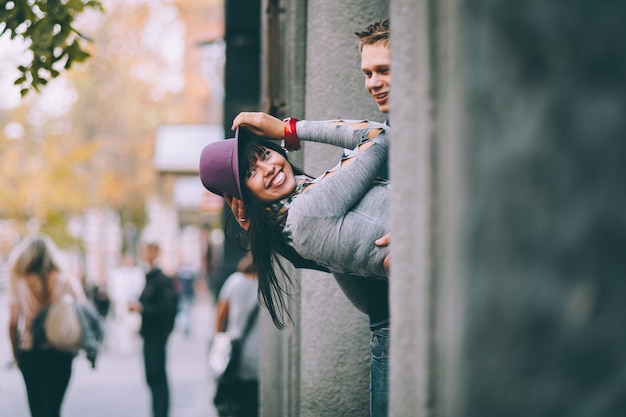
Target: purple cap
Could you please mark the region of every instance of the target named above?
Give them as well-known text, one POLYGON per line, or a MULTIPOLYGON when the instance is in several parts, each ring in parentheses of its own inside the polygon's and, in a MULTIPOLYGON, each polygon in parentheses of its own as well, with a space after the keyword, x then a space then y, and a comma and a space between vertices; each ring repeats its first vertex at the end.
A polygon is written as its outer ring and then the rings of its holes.
POLYGON ((227 194, 238 199, 242 199, 240 184, 238 164, 238 142, 239 129, 236 130, 234 138, 214 142, 208 145, 202 150, 200 158, 199 169, 200 179, 205 188, 212 192, 221 196, 227 194))

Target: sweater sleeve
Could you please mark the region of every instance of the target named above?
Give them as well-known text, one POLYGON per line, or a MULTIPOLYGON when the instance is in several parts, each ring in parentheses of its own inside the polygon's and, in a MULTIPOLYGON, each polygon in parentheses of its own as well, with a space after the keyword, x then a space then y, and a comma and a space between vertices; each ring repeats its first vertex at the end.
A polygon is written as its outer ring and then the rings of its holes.
POLYGON ((317 121, 308 121, 304 120, 297 122, 296 127, 298 138, 303 141, 323 143, 345 148, 352 149, 356 147, 363 139, 369 129, 353 129, 350 124, 367 122, 370 128, 382 128, 387 126, 380 123, 363 120, 339 120, 317 121))
MULTIPOLYGON (((323 179, 315 184, 311 189, 304 192, 296 200, 309 200, 305 206, 309 208, 312 214, 320 215, 321 212, 329 216, 340 216, 348 212, 372 186, 372 182, 376 179, 377 174, 387 159, 389 139, 387 129, 383 127, 378 136, 373 139, 375 144, 355 155, 355 160, 347 166, 341 168, 331 177, 323 179)), ((368 129, 357 130, 358 135, 366 137, 368 129)))
POLYGON ((284 231, 294 249, 305 258, 313 260, 325 266, 332 272, 353 275, 382 278, 387 276, 384 266, 384 257, 389 254, 390 247, 376 247, 374 241, 389 231, 389 217, 388 213, 389 191, 387 187, 372 186, 381 165, 386 162, 388 147, 388 138, 384 129, 373 140, 373 145, 361 151, 355 151, 354 161, 339 169, 333 176, 320 180, 293 200, 288 213, 284 231))

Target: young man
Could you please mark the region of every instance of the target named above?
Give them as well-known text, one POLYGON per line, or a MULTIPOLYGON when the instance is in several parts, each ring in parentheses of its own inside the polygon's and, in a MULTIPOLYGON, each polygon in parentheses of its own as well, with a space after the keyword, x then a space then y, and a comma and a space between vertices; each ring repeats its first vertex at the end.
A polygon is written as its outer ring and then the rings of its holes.
POLYGON ((368 26, 364 31, 355 33, 360 40, 361 60, 361 70, 365 76, 365 87, 367 91, 372 97, 381 112, 386 114, 390 111, 389 100, 391 78, 390 63, 391 63, 390 56, 389 20, 386 19, 368 26))
MULTIPOLYGON (((370 404, 370 413, 372 417, 386 417, 388 413, 389 384, 388 379, 388 367, 390 343, 389 335, 390 327, 389 302, 389 281, 368 281, 366 293, 371 332, 370 351, 370 361, 371 365, 370 374, 371 381, 370 404)), ((361 60, 361 70, 365 77, 365 88, 376 103, 380 111, 385 114, 389 113, 390 105, 391 64, 389 19, 385 19, 368 26, 364 31, 355 33, 360 40, 361 60)), ((380 246, 389 245, 390 233, 375 242, 380 246)), ((350 280, 354 281, 354 277, 342 277, 334 276, 341 287, 341 280, 350 280)), ((384 178, 388 178, 388 165, 378 174, 384 178)))
MULTIPOLYGON (((355 307, 368 315, 372 334, 370 343, 371 363, 370 411, 371 417, 386 417, 388 409, 389 314, 388 280, 367 280, 349 275, 333 274, 341 289, 355 307)), ((390 41, 389 20, 385 19, 368 26, 364 31, 355 33, 360 42, 361 62, 361 70, 365 77, 365 88, 375 102, 382 113, 389 114, 390 86, 391 82, 390 59, 390 41)), ((233 120, 233 129, 241 126, 247 128, 255 134, 275 139, 285 139, 285 131, 289 131, 292 126, 264 113, 241 113, 233 120)), ((316 141, 317 136, 336 134, 334 126, 325 122, 297 121, 293 126, 295 131, 290 139, 295 141, 302 140, 316 141)), ((245 211, 238 199, 227 200, 242 229, 247 230, 245 211)), ((390 241, 390 233, 374 242, 379 246, 387 246, 390 241)), ((388 168, 386 165, 378 175, 383 178, 388 178, 388 168)), ((298 264, 291 260, 296 267, 311 268, 302 262, 298 264)))
POLYGON ((169 413, 169 388, 166 370, 166 347, 168 338, 173 328, 178 304, 178 296, 173 280, 162 272, 156 263, 160 250, 157 243, 148 243, 143 249, 143 258, 147 265, 146 281, 144 289, 138 301, 129 302, 129 311, 140 312, 142 319, 140 334, 144 341, 143 350, 146 380, 151 391, 152 399, 152 417, 167 417, 169 413))

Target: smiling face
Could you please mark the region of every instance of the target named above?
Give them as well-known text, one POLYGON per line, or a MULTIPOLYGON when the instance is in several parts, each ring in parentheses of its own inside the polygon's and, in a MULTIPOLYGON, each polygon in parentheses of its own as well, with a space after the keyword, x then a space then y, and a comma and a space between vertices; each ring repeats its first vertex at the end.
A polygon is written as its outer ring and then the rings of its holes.
POLYGON ((361 69, 365 77, 365 88, 372 97, 378 106, 379 110, 384 113, 388 113, 390 109, 389 100, 391 76, 390 67, 391 62, 390 57, 390 48, 383 42, 363 45, 361 53, 361 69))
POLYGON ((248 167, 245 172, 244 182, 247 187, 256 198, 265 203, 273 202, 281 199, 287 196, 293 192, 296 186, 295 176, 292 168, 289 162, 279 153, 273 150, 267 148, 261 147, 259 152, 255 153, 251 159, 248 167))

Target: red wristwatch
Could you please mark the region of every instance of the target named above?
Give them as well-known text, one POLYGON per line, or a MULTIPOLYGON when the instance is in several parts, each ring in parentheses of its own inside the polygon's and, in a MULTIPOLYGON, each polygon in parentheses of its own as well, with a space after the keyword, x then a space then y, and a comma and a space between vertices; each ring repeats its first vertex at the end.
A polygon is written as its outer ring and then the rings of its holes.
POLYGON ((296 130, 296 124, 299 120, 295 118, 287 118, 283 120, 284 126, 284 148, 288 151, 295 151, 300 150, 301 146, 296 130))

